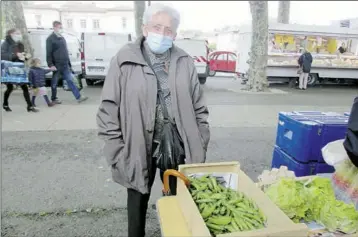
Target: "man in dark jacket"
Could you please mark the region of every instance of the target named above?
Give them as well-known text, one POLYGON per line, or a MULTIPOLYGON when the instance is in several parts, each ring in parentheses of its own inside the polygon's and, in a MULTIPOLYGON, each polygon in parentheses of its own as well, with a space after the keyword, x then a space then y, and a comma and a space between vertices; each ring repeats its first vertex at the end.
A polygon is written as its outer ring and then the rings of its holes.
POLYGON ((72 80, 71 65, 68 52, 66 40, 62 35, 62 24, 58 21, 54 21, 53 24, 54 32, 47 38, 46 43, 46 53, 47 63, 51 70, 55 71, 52 78, 51 87, 51 99, 54 103, 58 104, 62 103, 57 99, 57 88, 58 80, 61 73, 63 79, 67 82, 68 86, 71 90, 76 99, 79 103, 84 101, 88 99, 88 97, 81 96, 80 92, 72 80))
POLYGON ((308 77, 311 70, 311 66, 313 61, 312 55, 305 49, 303 50, 303 54, 299 57, 298 62, 299 66, 301 70, 299 78, 299 89, 304 90, 306 90, 307 89, 308 77))

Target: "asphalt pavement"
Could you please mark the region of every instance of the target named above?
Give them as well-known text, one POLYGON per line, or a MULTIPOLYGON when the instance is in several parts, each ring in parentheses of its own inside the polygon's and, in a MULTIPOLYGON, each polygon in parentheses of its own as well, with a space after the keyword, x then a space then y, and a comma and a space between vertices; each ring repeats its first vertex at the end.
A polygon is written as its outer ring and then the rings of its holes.
MULTIPOLYGON (((96 136, 95 114, 100 100, 101 85, 84 88, 84 94, 91 98, 82 104, 75 103, 72 93, 59 90, 63 104, 48 109, 39 97, 40 112, 36 114, 27 113, 21 90, 16 90, 10 98, 11 113, 2 113, 2 236, 53 236, 80 237, 109 236, 126 236, 127 231, 126 220, 126 190, 111 180, 111 174, 101 153, 103 143, 96 136)), ((354 97, 358 95, 358 87, 344 86, 329 86, 310 88, 305 91, 290 89, 285 85, 273 85, 270 93, 257 94, 243 91, 240 82, 229 77, 209 78, 204 87, 210 111, 211 137, 207 157, 207 162, 230 161, 239 161, 243 170, 254 180, 265 169, 270 167, 277 123, 277 115, 279 111, 312 110, 342 112, 349 111, 354 97)), ((147 219, 147 236, 160 236, 160 230, 155 211, 154 204, 161 195, 162 184, 157 176, 152 194, 147 219)))

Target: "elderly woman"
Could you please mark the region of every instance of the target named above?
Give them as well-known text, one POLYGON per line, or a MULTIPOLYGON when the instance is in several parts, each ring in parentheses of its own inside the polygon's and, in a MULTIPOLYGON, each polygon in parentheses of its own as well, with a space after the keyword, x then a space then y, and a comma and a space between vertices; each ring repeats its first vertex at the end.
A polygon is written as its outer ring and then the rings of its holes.
MULTIPOLYGON (((21 42, 22 40, 22 36, 21 32, 17 29, 9 29, 7 33, 5 40, 1 46, 1 59, 14 62, 23 62, 27 59, 24 50, 24 46, 21 42)), ((37 108, 34 108, 31 102, 30 97, 28 86, 27 84, 20 84, 21 88, 23 91, 23 95, 27 105, 27 112, 38 112, 37 108)), ((9 105, 9 98, 15 86, 11 83, 6 83, 6 90, 4 94, 3 108, 7 113, 12 111, 9 105)))
MULTIPOLYGON (((99 128, 99 136, 105 140, 104 152, 108 163, 111 167, 113 180, 127 188, 128 198, 127 204, 128 212, 128 237, 141 237, 145 235, 145 222, 148 203, 158 164, 158 158, 164 159, 161 153, 163 149, 158 149, 164 140, 163 129, 168 119, 177 131, 181 144, 184 158, 178 163, 200 163, 205 162, 207 148, 210 137, 208 118, 208 111, 203 93, 192 58, 185 52, 173 44, 180 21, 180 16, 178 12, 170 7, 159 4, 154 4, 146 9, 143 19, 143 35, 135 43, 124 46, 112 59, 103 88, 101 102, 97 116, 97 121, 99 128)), ((175 178, 170 183, 172 195, 176 192, 175 178)), ((180 147, 171 147, 170 149, 180 149, 180 147)), ((161 169, 161 176, 165 170, 161 169)))

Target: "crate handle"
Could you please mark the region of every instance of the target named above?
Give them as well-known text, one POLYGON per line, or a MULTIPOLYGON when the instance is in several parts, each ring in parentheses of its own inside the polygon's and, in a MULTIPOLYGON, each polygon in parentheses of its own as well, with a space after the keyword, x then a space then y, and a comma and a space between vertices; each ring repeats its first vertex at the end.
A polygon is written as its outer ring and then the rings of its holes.
POLYGON ((285 129, 284 132, 284 137, 289 138, 287 139, 292 140, 293 134, 293 132, 291 130, 287 129, 285 129))

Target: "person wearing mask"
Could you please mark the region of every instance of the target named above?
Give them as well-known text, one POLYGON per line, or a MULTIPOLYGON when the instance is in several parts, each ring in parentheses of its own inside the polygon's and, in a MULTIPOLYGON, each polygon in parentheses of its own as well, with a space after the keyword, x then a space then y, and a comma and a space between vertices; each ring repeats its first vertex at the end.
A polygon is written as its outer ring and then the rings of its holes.
POLYGON ((64 81, 65 81, 72 92, 77 101, 80 103, 88 99, 89 98, 81 95, 78 88, 77 88, 72 79, 72 74, 71 63, 69 57, 66 40, 62 35, 63 30, 62 27, 62 23, 58 21, 54 21, 53 26, 54 32, 47 38, 46 43, 46 55, 47 63, 49 68, 54 71, 51 83, 51 99, 53 103, 57 104, 61 104, 61 102, 57 97, 57 86, 59 77, 61 74, 64 81))
MULTIPOLYGON (((157 167, 160 169, 161 178, 164 171, 157 161, 163 158, 162 145, 167 145, 168 137, 164 131, 170 125, 178 131, 172 135, 183 142, 179 146, 171 146, 170 149, 183 150, 184 156, 181 163, 200 163, 205 162, 208 143, 210 139, 210 133, 208 121, 209 112, 204 97, 204 91, 199 82, 197 72, 191 56, 173 44, 180 21, 180 15, 176 9, 160 4, 153 4, 144 11, 142 31, 143 36, 138 38, 135 43, 130 43, 123 47, 112 59, 103 87, 101 100, 97 116, 97 122, 99 129, 98 135, 105 141, 104 154, 111 169, 113 180, 127 188, 128 237, 144 237, 147 207, 157 167)), ((171 193, 176 195, 176 179, 169 180, 171 193)))
MULTIPOLYGON (((24 63, 29 57, 24 51, 24 46, 21 42, 22 40, 22 36, 21 32, 17 29, 11 29, 7 31, 5 40, 1 46, 1 60, 4 60, 14 62, 20 62, 24 63)), ((4 94, 3 108, 7 113, 12 111, 9 105, 9 98, 11 94, 14 89, 14 83, 6 83, 6 90, 4 94)), ((38 109, 34 108, 31 103, 28 85, 21 83, 20 86, 23 92, 23 95, 27 105, 27 112, 38 112, 38 109)))
POLYGON ((303 49, 303 54, 299 57, 298 61, 299 67, 299 89, 304 90, 306 90, 307 89, 308 77, 311 70, 313 59, 312 55, 308 51, 307 49, 303 49))

